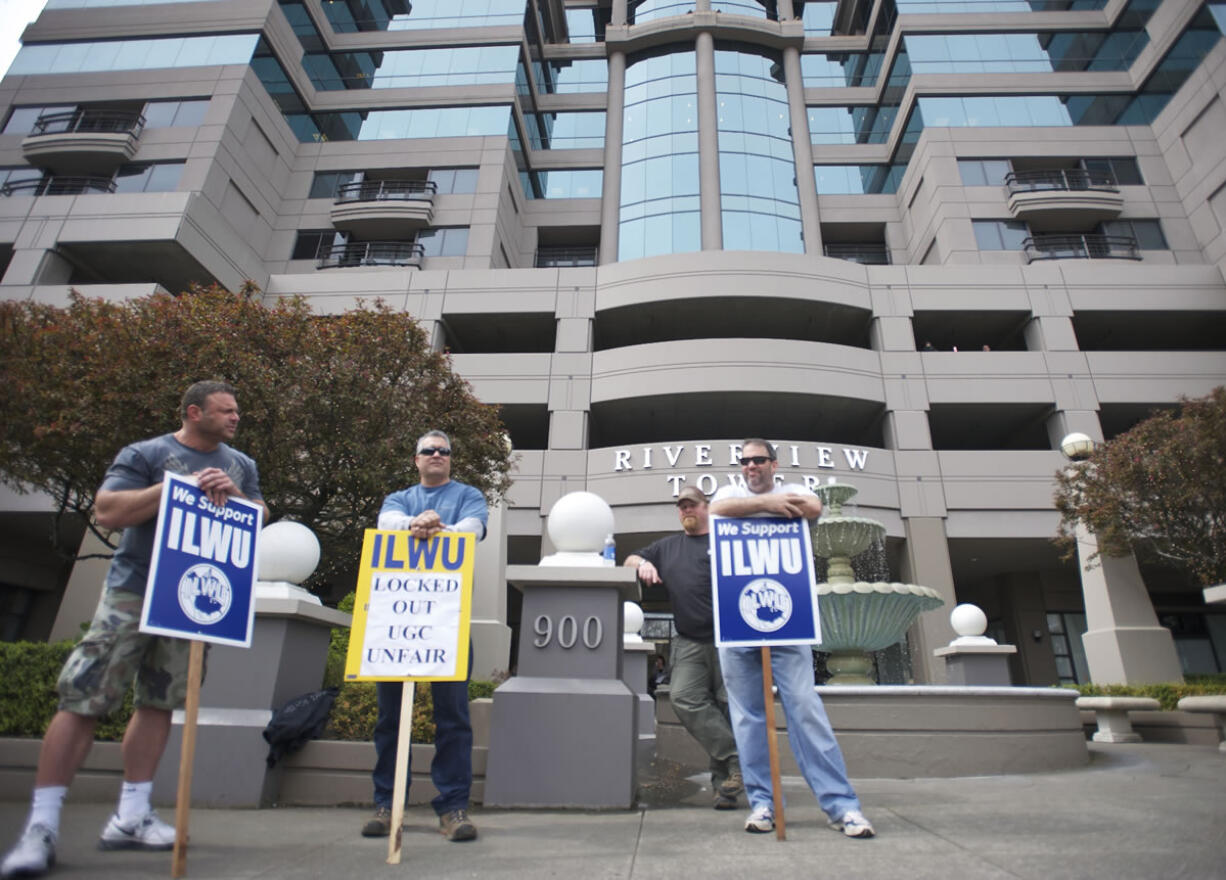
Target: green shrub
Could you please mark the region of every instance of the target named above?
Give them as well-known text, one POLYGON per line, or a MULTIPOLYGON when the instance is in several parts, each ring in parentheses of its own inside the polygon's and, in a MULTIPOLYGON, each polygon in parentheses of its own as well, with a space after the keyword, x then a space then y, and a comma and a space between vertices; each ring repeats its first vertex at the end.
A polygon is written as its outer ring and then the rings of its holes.
MULTIPOLYGON (((71 640, 52 643, 32 642, 0 642, 0 736, 41 738, 57 709, 56 683, 62 667, 74 644, 71 640)), ((133 695, 130 689, 120 708, 100 721, 95 733, 96 740, 120 741, 133 708, 133 695)))
POLYGON ((1226 673, 1213 675, 1189 675, 1185 683, 1173 682, 1139 685, 1129 685, 1117 684, 1101 685, 1092 683, 1077 685, 1075 689, 1083 696, 1124 696, 1147 697, 1159 700, 1161 710, 1168 711, 1176 710, 1179 699, 1186 696, 1211 695, 1226 694, 1226 673))

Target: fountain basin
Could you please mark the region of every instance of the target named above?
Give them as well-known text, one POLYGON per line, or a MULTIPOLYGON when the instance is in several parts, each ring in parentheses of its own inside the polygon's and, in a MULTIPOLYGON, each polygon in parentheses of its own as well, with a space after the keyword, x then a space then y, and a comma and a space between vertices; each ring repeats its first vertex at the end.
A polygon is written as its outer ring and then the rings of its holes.
POLYGON ((855 556, 865 551, 885 533, 883 524, 869 518, 844 516, 828 516, 820 519, 813 531, 812 542, 815 555, 825 558, 855 556))
POLYGON ((936 591, 924 586, 900 583, 854 581, 850 583, 822 583, 817 585, 822 641, 817 647, 825 651, 877 651, 893 645, 901 639, 906 630, 921 612, 940 607, 945 602, 936 591))

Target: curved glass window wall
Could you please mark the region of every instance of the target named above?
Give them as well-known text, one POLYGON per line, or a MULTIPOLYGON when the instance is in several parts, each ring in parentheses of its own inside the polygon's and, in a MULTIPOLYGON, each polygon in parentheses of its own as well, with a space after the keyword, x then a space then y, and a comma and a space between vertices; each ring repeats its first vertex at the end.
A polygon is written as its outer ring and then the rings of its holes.
POLYGON ((763 19, 772 18, 763 6, 751 0, 709 0, 712 11, 739 15, 763 19))
POLYGON ((251 59, 259 39, 259 34, 233 34, 213 36, 160 38, 68 43, 35 43, 22 46, 8 70, 8 75, 27 75, 152 69, 237 64, 247 64, 251 59))
POLYGON ((519 51, 518 46, 508 45, 372 52, 306 53, 301 63, 318 90, 362 89, 497 84, 514 83, 519 51))
POLYGON ((628 19, 630 24, 640 24, 653 20, 666 17, 682 15, 694 12, 696 4, 691 0, 642 0, 642 2, 628 4, 628 19))
POLYGON ((597 10, 590 8, 566 9, 565 15, 567 24, 568 42, 573 44, 597 42, 596 18, 597 10))
POLYGON ((698 126, 695 53, 691 50, 646 56, 630 63, 626 69, 619 227, 619 260, 700 250, 698 126))
POLYGON ((759 250, 803 253, 803 245, 787 99, 780 58, 720 46, 715 50, 715 74, 717 99, 723 245, 725 250, 759 250))

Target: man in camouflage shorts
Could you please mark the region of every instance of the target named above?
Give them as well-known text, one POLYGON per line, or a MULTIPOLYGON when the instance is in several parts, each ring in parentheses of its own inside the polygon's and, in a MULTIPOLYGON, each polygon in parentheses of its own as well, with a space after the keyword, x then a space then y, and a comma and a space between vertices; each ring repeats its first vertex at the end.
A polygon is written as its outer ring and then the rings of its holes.
POLYGON ((223 442, 233 438, 240 416, 232 387, 222 382, 197 382, 186 390, 181 405, 182 424, 179 431, 135 443, 122 449, 107 472, 95 500, 95 519, 103 529, 124 529, 121 541, 108 570, 105 587, 89 631, 69 656, 58 680, 59 708, 44 735, 27 824, 20 839, 0 864, 0 878, 39 876, 54 864, 62 807, 67 788, 89 752, 98 719, 118 707, 135 682, 135 710, 125 732, 122 749, 124 778, 116 811, 103 829, 99 842, 100 849, 166 850, 174 847, 175 829, 158 818, 150 806, 151 783, 169 736, 172 710, 182 705, 186 694, 189 641, 140 633, 139 629, 165 472, 194 476, 201 491, 215 504, 222 507, 230 497, 243 497, 263 505, 255 461, 223 442))

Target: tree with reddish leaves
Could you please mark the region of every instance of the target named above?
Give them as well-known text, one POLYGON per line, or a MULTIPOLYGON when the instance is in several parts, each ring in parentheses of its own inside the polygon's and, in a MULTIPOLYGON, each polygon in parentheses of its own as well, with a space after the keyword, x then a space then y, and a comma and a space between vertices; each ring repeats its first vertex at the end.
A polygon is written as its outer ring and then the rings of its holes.
POLYGON ((1226 387, 1217 388, 1204 398, 1182 400, 1180 410, 1159 412, 1094 450, 1086 460, 1075 462, 1056 475, 1059 485, 1054 499, 1062 517, 1057 540, 1071 555, 1075 550, 1075 530, 1080 521, 1095 534, 1102 554, 1121 555, 1134 551, 1140 558, 1162 562, 1183 570, 1205 586, 1226 582, 1226 387))
POLYGON ((19 491, 41 490, 53 498, 62 516, 82 517, 93 529, 94 494, 116 452, 126 443, 177 429, 179 396, 191 382, 219 378, 236 386, 242 419, 235 444, 259 464, 262 488, 273 517, 299 521, 316 532, 322 547, 321 566, 310 586, 329 596, 350 589, 364 528, 373 526, 384 495, 417 481, 413 463, 417 437, 433 427, 449 433, 456 448, 453 477, 474 486, 494 501, 508 488, 509 452, 496 407, 480 403, 443 354, 433 351, 422 327, 409 315, 377 302, 334 315, 316 315, 302 298, 285 298, 263 305, 254 287, 235 294, 213 286, 113 303, 74 294, 64 308, 28 301, 0 302, 0 480, 19 491))

